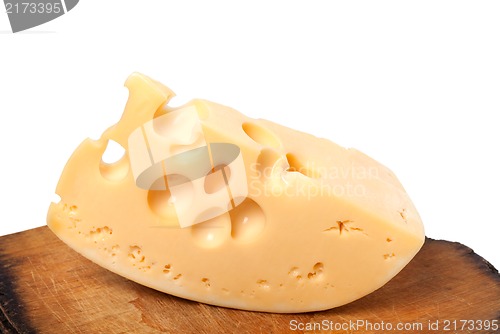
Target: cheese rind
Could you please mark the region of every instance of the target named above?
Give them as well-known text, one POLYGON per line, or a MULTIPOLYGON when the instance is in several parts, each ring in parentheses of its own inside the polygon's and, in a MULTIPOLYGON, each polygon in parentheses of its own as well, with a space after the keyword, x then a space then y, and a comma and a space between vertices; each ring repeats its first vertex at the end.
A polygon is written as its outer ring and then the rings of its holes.
MULTIPOLYGON (((105 268, 146 286, 178 296, 206 303, 240 309, 271 312, 303 312, 327 309, 351 302, 379 288, 392 278, 412 259, 424 242, 423 225, 414 206, 398 180, 390 170, 356 150, 343 148, 327 140, 289 129, 268 121, 251 119, 230 108, 204 100, 195 100, 179 108, 168 108, 168 101, 174 95, 169 89, 145 76, 135 73, 125 82, 131 94, 121 121, 104 132, 99 140, 85 140, 75 151, 65 167, 56 190, 62 201, 50 205, 47 222, 54 233, 76 251, 105 268), (204 216, 191 226, 180 228, 177 204, 168 189, 145 189, 137 186, 131 162, 131 150, 141 150, 128 144, 135 130, 154 119, 183 108, 196 111, 200 120, 205 143, 230 143, 239 147, 246 176, 228 176, 245 180, 247 195, 217 214, 204 216), (117 142, 125 148, 125 157, 113 164, 105 164, 101 160, 110 139, 117 142)), ((210 183, 205 189, 209 194, 212 189, 220 189, 210 183)))

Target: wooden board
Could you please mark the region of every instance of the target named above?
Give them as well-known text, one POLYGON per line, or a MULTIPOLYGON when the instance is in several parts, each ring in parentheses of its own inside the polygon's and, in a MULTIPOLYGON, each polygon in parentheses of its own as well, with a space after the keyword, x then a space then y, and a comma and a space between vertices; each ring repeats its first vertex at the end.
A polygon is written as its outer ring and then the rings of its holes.
POLYGON ((353 303, 327 311, 299 314, 274 314, 242 311, 212 306, 181 299, 144 287, 105 270, 79 255, 64 244, 46 227, 34 229, 0 238, 0 332, 5 333, 231 333, 285 333, 304 326, 316 326, 316 330, 329 329, 333 332, 354 333, 386 333, 391 325, 394 333, 428 332, 443 333, 448 323, 449 333, 500 333, 498 329, 480 330, 480 324, 486 326, 488 321, 500 323, 500 277, 497 270, 467 247, 457 243, 427 239, 423 248, 411 263, 399 274, 381 289, 353 303), (399 324, 413 326, 416 330, 396 330, 399 324), (463 329, 461 320, 480 320, 472 325, 469 321, 463 329), (437 323, 439 330, 433 330, 437 323))

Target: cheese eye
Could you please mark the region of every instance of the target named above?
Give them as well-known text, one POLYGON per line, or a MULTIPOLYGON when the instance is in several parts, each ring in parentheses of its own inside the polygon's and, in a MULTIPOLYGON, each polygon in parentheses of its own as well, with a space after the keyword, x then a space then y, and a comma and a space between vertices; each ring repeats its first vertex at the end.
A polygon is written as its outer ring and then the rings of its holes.
POLYGON ((254 141, 259 144, 270 147, 275 148, 280 148, 280 142, 278 138, 272 132, 261 126, 254 123, 245 122, 242 126, 243 131, 254 141))
POLYGON ((230 211, 231 223, 231 235, 236 240, 244 242, 252 242, 264 231, 266 224, 266 217, 261 207, 256 202, 249 198, 247 198, 237 207, 230 211))
POLYGON ((125 178, 129 171, 129 164, 126 157, 126 153, 124 148, 120 144, 110 139, 107 143, 105 152, 103 154, 101 160, 99 164, 99 169, 102 176, 109 181, 119 181, 125 178))

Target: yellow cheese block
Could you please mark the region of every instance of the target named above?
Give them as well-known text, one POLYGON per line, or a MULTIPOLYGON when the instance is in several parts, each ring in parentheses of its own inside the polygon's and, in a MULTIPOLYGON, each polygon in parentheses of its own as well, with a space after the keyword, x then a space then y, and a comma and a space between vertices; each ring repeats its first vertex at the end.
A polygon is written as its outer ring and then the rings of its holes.
POLYGON ((130 95, 121 121, 104 132, 99 140, 86 139, 75 151, 64 169, 56 191, 62 201, 50 205, 47 221, 52 231, 74 250, 103 267, 136 282, 173 295, 210 304, 240 309, 271 312, 303 312, 327 309, 349 303, 381 287, 393 277, 413 258, 424 243, 424 229, 416 209, 398 180, 390 170, 357 150, 343 148, 327 140, 293 130, 265 120, 249 118, 230 108, 203 100, 194 100, 179 108, 171 108, 167 104, 173 93, 163 85, 136 72, 125 81, 130 95), (119 161, 109 164, 102 161, 102 156, 112 140, 125 148, 125 154, 119 161))

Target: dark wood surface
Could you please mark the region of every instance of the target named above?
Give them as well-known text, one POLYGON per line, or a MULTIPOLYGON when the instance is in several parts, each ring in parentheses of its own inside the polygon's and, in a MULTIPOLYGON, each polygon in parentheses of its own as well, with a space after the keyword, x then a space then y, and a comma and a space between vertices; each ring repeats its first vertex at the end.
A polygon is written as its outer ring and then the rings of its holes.
POLYGON ((344 306, 326 311, 300 314, 276 314, 241 311, 202 304, 178 298, 144 287, 105 270, 79 255, 64 244, 45 226, 0 238, 0 332, 5 333, 222 333, 286 333, 300 325, 319 323, 324 326, 315 332, 326 333, 325 328, 340 333, 386 333, 388 326, 393 326, 391 333, 500 333, 500 330, 480 330, 480 324, 486 325, 486 320, 500 323, 500 277, 497 270, 467 247, 457 243, 428 239, 420 252, 405 269, 381 289, 359 300, 344 306), (395 330, 399 323, 408 325, 421 324, 423 330, 395 330), (463 329, 461 320, 480 320, 473 325, 469 321, 463 329), (439 330, 433 331, 429 324, 435 325, 438 320, 439 330), (352 322, 361 326, 347 328, 352 322), (336 326, 344 326, 345 330, 335 330, 336 326), (449 332, 443 327, 449 322, 449 332), (458 329, 454 330, 454 320, 458 329), (386 330, 380 329, 383 323, 386 330))

